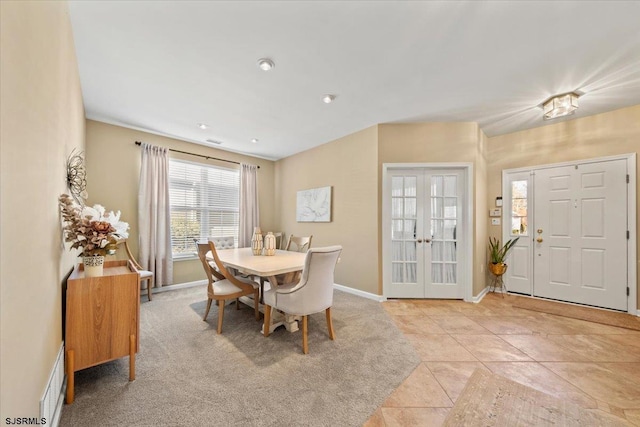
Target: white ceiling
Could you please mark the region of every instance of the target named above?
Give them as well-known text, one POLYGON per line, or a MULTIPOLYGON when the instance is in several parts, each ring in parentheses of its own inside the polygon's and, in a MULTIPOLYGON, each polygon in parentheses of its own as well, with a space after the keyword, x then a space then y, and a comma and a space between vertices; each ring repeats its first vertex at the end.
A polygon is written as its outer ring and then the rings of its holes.
POLYGON ((224 142, 214 147, 272 159, 280 159, 379 123, 477 121, 488 137, 553 123, 543 122, 540 104, 551 95, 571 91, 581 91, 580 107, 573 119, 640 103, 640 1, 525 2, 275 1, 196 2, 188 1, 70 1, 70 9, 87 117, 206 145, 208 138, 224 142), (262 57, 272 58, 277 66, 267 73, 257 68, 256 61, 262 57), (321 96, 328 93, 338 95, 333 104, 323 104, 321 96), (197 122, 211 126, 205 130, 198 129, 197 122))

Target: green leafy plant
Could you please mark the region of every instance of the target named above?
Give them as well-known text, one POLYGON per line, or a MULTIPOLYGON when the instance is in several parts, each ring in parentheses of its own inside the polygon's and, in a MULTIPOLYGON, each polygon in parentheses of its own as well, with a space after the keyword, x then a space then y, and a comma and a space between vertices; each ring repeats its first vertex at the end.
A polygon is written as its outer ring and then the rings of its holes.
POLYGON ((489 237, 489 241, 490 261, 493 264, 500 264, 504 263, 508 253, 515 244, 519 239, 519 237, 512 239, 508 240, 503 246, 499 239, 493 237, 489 237))

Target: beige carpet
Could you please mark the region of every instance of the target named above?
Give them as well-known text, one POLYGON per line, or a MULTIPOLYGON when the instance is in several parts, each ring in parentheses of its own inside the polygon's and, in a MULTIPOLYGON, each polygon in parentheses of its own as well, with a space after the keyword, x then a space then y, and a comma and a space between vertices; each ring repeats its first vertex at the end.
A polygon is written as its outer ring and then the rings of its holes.
POLYGON ((624 328, 636 330, 640 330, 640 318, 626 313, 620 313, 594 308, 580 306, 559 302, 530 298, 519 297, 513 304, 513 307, 536 311, 593 322, 624 328))
POLYGON ((240 311, 231 306, 226 308, 222 335, 216 333, 218 307, 212 307, 207 322, 201 321, 206 305, 206 287, 199 287, 155 294, 152 302, 142 302, 140 309, 140 349, 136 361, 136 381, 128 382, 128 357, 76 372, 76 401, 63 407, 60 427, 118 426, 253 427, 265 426, 360 427, 421 361, 413 347, 395 325, 378 302, 335 291, 332 312, 336 341, 329 340, 324 312, 309 317, 309 355, 303 355, 301 332, 290 333, 280 327, 267 339, 260 332, 260 323, 255 320, 252 309, 242 304, 240 311))
POLYGON ((467 427, 486 426, 565 426, 569 427, 598 426, 631 426, 627 421, 601 411, 585 409, 572 403, 559 399, 492 373, 478 369, 473 374, 445 420, 443 426, 463 426, 467 427))

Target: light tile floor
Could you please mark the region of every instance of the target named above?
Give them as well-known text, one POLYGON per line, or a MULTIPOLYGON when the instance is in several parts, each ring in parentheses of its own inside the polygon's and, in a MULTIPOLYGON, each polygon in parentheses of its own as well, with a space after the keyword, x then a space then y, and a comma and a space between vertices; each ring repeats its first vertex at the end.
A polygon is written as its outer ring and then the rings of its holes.
POLYGON ((511 307, 518 296, 489 294, 478 304, 446 300, 393 300, 382 303, 384 308, 415 348, 422 361, 415 370, 387 399, 365 424, 365 427, 392 426, 440 426, 476 368, 485 369, 548 394, 567 400, 586 408, 608 412, 640 426, 640 332, 511 307))

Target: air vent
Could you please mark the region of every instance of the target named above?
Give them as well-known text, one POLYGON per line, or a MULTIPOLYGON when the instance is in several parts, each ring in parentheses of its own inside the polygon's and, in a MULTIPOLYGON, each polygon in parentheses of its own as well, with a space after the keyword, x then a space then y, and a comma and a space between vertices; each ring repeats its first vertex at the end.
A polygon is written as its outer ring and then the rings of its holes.
POLYGON ((212 139, 208 139, 205 141, 210 143, 219 145, 223 143, 220 141, 214 140, 212 139))

